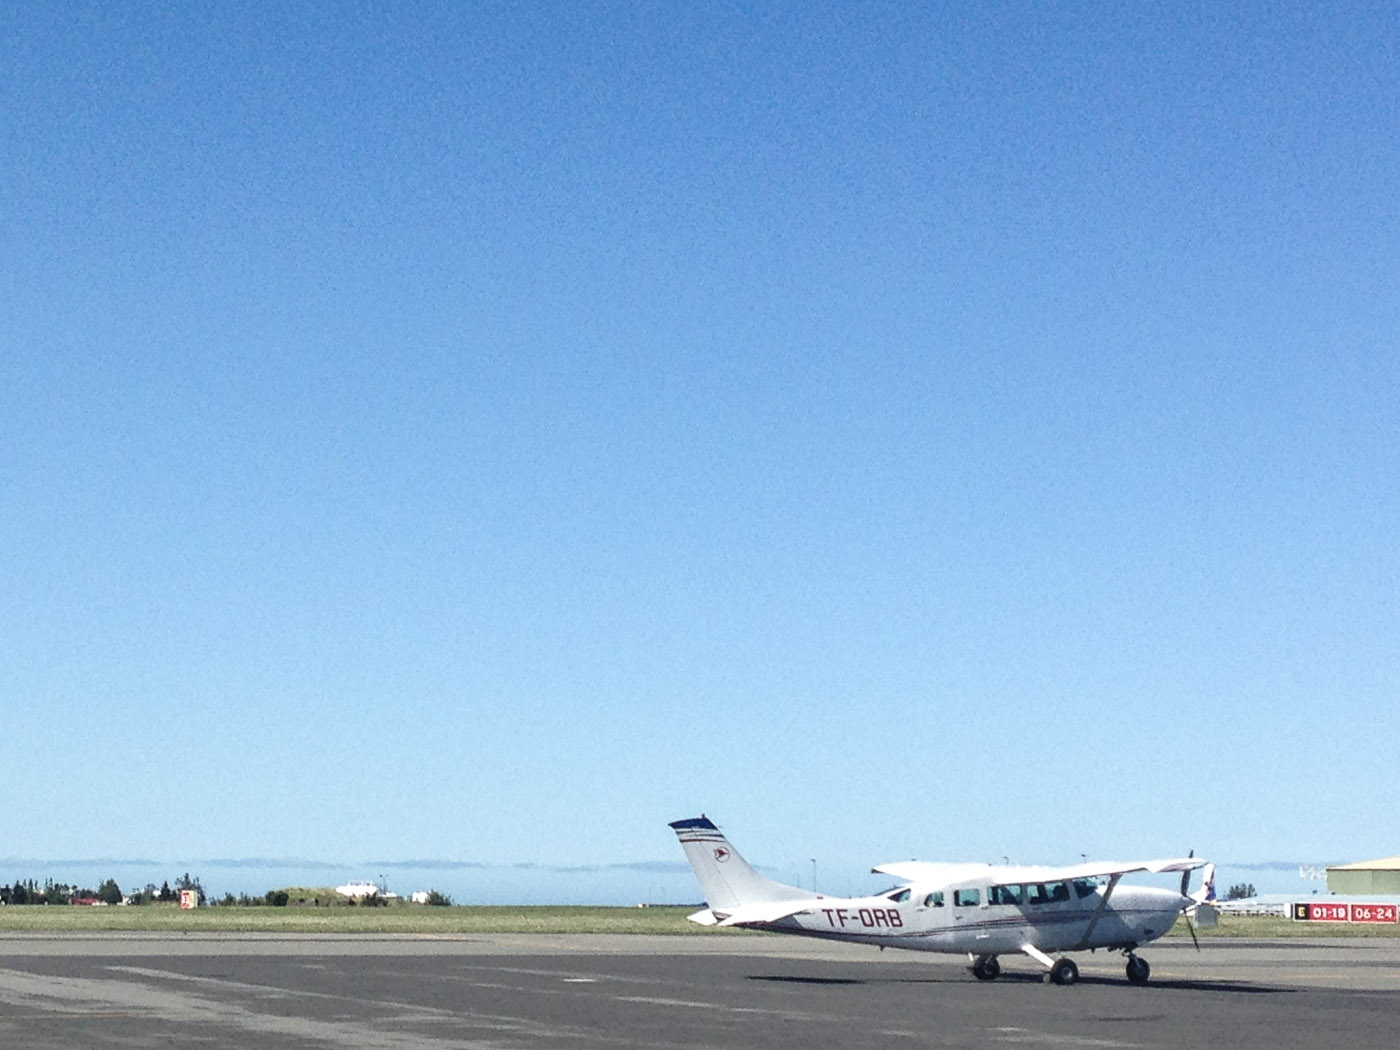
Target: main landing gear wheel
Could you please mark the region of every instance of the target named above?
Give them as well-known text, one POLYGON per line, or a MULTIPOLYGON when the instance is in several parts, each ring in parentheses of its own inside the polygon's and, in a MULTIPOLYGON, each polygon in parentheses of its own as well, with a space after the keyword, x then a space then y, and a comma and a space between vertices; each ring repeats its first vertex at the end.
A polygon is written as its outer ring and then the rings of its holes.
POLYGON ((995 979, 1001 973, 999 962, 995 956, 980 956, 975 960, 971 969, 974 976, 979 980, 988 981, 995 979))
POLYGON ((1150 967, 1146 960, 1130 954, 1127 960, 1126 973, 1129 983, 1137 985, 1145 984, 1148 980, 1150 973, 1150 967))
POLYGON ((1073 985, 1079 977, 1077 965, 1071 959, 1061 958, 1055 962, 1049 972, 1049 977, 1051 982, 1058 985, 1073 985))

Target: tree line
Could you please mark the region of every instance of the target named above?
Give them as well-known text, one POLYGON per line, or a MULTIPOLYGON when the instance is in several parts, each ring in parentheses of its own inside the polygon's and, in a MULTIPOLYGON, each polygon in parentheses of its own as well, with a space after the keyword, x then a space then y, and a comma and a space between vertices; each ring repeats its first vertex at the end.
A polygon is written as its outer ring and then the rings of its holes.
POLYGON ((167 880, 158 888, 152 883, 130 894, 125 894, 114 878, 107 878, 95 889, 47 879, 41 884, 33 879, 17 880, 11 885, 0 884, 0 905, 68 905, 79 902, 96 900, 109 905, 146 905, 154 903, 172 903, 178 901, 180 890, 195 890, 200 904, 206 903, 206 896, 199 880, 186 873, 175 881, 174 888, 167 880))
MULTIPOLYGON (((196 890, 200 906, 211 903, 227 907, 285 907, 289 905, 383 907, 390 903, 376 894, 363 898, 342 898, 331 892, 326 900, 298 898, 294 901, 286 890, 277 889, 260 896, 226 894, 215 901, 209 901, 199 879, 186 873, 172 883, 166 881, 158 888, 152 883, 130 894, 124 894, 115 879, 109 877, 95 889, 48 880, 40 884, 33 879, 17 880, 11 885, 0 884, 0 905, 68 905, 77 902, 96 900, 109 905, 125 904, 133 906, 178 902, 182 890, 196 890)), ((452 898, 434 890, 429 893, 425 903, 435 906, 452 906, 452 898)))

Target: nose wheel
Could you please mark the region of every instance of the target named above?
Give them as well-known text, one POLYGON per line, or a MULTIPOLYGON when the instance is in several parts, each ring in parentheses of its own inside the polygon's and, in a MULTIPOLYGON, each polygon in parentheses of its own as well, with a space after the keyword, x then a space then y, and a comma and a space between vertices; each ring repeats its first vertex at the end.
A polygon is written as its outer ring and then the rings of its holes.
POLYGON ((1130 952, 1127 957, 1126 970, 1126 975, 1130 984, 1141 985, 1148 981, 1150 973, 1150 967, 1146 960, 1140 958, 1130 952))

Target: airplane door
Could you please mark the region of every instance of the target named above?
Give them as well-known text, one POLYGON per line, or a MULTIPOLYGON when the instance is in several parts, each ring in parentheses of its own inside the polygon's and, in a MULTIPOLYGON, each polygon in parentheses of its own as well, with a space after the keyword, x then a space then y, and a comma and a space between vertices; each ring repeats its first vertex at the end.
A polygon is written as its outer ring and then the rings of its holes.
POLYGON ((970 920, 974 921, 981 910, 985 906, 986 896, 985 888, 979 887, 966 887, 952 890, 952 915, 954 926, 970 920))
POLYGON ((938 929, 951 925, 948 895, 942 890, 925 893, 921 896, 916 897, 916 921, 922 929, 938 929))

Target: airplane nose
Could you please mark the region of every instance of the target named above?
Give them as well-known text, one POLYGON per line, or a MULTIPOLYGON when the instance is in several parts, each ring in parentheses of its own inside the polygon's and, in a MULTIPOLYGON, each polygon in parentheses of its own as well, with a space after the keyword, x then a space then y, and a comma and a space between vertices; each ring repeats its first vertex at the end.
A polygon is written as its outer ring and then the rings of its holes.
POLYGON ((1160 902, 1158 906, 1165 912, 1170 912, 1174 914, 1179 914, 1187 907, 1194 903, 1189 897, 1185 896, 1174 890, 1158 890, 1154 892, 1160 895, 1160 902))
POLYGON ((1151 902, 1151 906, 1165 909, 1170 908, 1179 911, 1192 903, 1192 899, 1174 890, 1151 888, 1144 888, 1143 892, 1151 902))
POLYGON ((1133 924, 1144 939, 1154 939, 1166 933, 1174 924, 1178 916, 1185 907, 1193 902, 1174 890, 1146 887, 1133 887, 1125 893, 1123 889, 1118 891, 1124 898, 1120 905, 1137 916, 1133 924))

